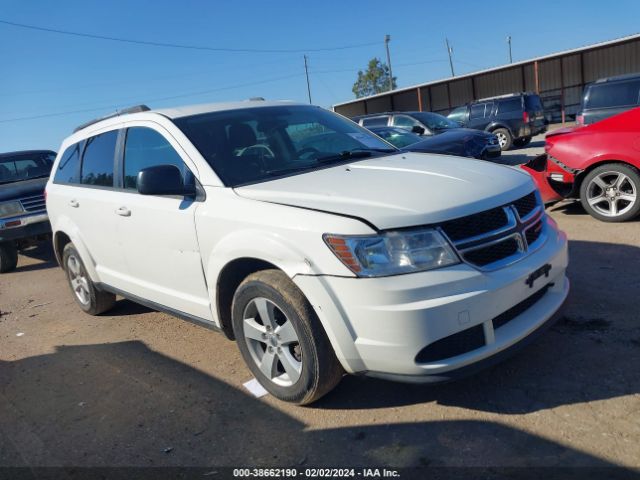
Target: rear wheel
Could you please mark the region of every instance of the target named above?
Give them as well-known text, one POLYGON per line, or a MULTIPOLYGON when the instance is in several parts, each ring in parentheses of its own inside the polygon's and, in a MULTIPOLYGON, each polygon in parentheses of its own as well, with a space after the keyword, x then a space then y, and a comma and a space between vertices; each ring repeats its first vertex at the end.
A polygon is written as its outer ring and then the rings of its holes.
POLYGON ((531 141, 532 137, 524 137, 513 140, 513 145, 520 148, 527 146, 531 141))
POLYGON ((264 270, 251 275, 242 282, 234 296, 232 307, 233 328, 240 352, 252 373, 268 392, 281 400, 298 404, 309 404, 326 394, 338 384, 343 374, 343 370, 313 309, 302 293, 284 273, 278 270, 264 270))
POLYGON ((639 196, 640 184, 640 176, 637 170, 622 164, 605 164, 589 172, 582 182, 580 190, 581 203, 587 212, 596 219, 607 222, 624 222, 637 216, 640 212, 640 200, 639 196))
POLYGON ((510 149, 512 145, 512 137, 510 133, 507 129, 503 128, 499 128, 492 131, 493 135, 494 133, 498 139, 498 142, 500 146, 502 151, 505 151, 510 149))
POLYGON ((18 260, 18 253, 16 245, 12 242, 0 242, 0 273, 5 273, 13 270, 16 268, 18 260))
POLYGON ((63 265, 76 302, 82 310, 91 315, 98 315, 112 308, 115 303, 115 295, 104 291, 98 290, 87 273, 84 265, 77 251, 72 243, 68 243, 63 250, 63 265))

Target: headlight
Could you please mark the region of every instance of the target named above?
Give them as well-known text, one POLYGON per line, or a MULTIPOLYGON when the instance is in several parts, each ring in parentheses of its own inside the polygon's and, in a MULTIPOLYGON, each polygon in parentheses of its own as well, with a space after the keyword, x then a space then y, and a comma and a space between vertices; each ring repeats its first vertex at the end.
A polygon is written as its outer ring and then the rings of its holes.
POLYGON ((12 201, 10 202, 0 203, 0 218, 8 217, 13 216, 20 214, 24 212, 22 205, 19 201, 12 201))
POLYGON ((347 236, 328 234, 323 236, 326 243, 334 253, 348 268, 361 277, 373 277, 415 272, 429 270, 459 263, 459 259, 452 248, 439 232, 433 229, 422 229, 420 230, 388 232, 376 235, 367 235, 347 236))

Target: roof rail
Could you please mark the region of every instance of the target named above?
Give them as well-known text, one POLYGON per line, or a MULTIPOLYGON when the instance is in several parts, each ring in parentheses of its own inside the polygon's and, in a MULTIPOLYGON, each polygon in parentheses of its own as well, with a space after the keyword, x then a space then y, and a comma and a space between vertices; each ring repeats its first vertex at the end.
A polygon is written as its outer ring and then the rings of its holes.
POLYGON ((247 100, 252 101, 265 101, 265 98, 260 96, 256 96, 258 97, 251 97, 247 100))
POLYGON ((91 125, 107 119, 127 114, 149 111, 151 109, 147 106, 142 104, 119 110, 111 114, 98 118, 89 121, 82 124, 74 129, 73 134, 91 125))
POLYGON ((516 92, 512 93, 494 96, 481 98, 482 99, 473 100, 473 102, 477 102, 489 100, 490 100, 513 97, 517 96, 524 95, 531 93, 532 92, 516 92))

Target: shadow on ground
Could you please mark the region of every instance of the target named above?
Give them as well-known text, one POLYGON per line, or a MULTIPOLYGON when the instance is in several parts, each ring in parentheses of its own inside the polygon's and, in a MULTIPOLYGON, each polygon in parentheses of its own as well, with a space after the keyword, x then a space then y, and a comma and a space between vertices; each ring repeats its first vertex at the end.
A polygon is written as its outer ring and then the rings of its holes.
POLYGON ((53 250, 50 242, 41 242, 34 246, 28 248, 19 252, 18 265, 15 271, 18 272, 34 271, 56 267, 58 266, 53 250), (24 257, 35 260, 37 261, 24 266, 24 257))
POLYGON ((265 403, 194 369, 148 349, 143 343, 134 341, 113 344, 60 347, 53 353, 11 362, 0 362, 0 378, 3 388, 0 399, 0 465, 22 466, 57 465, 199 466, 374 465, 409 466, 520 466, 607 467, 607 462, 536 436, 492 422, 480 421, 441 421, 307 431, 302 423, 265 403))
POLYGON ((640 265, 640 248, 599 242, 570 241, 570 258, 569 277, 571 281, 571 291, 564 317, 549 331, 515 356, 492 368, 453 383, 436 385, 406 385, 359 377, 346 377, 333 394, 322 399, 316 404, 318 408, 338 409, 382 408, 428 402, 477 410, 508 414, 522 414, 567 405, 640 393, 640 315, 637 308, 637 293, 640 288, 640 281, 635 270, 627 267, 632 264, 640 265))

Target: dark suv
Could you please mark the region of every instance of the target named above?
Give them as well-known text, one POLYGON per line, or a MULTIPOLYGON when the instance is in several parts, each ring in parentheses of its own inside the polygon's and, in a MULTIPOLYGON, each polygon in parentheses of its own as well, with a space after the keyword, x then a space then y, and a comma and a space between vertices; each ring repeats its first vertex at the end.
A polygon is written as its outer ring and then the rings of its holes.
POLYGON ((543 107, 540 97, 533 93, 517 93, 502 96, 478 100, 454 109, 449 113, 448 118, 467 128, 482 130, 494 133, 497 137, 502 150, 509 150, 512 146, 523 147, 529 143, 532 137, 546 131, 548 125, 545 120, 543 107))
POLYGON ((576 117, 577 124, 587 125, 636 107, 640 106, 640 74, 632 74, 600 79, 586 87, 583 96, 580 109, 576 117))
POLYGON ((30 245, 33 241, 50 235, 51 229, 46 211, 44 191, 56 153, 48 150, 39 150, 35 151, 24 151, 0 154, 0 273, 5 273, 16 268, 18 256, 18 250, 30 245))

